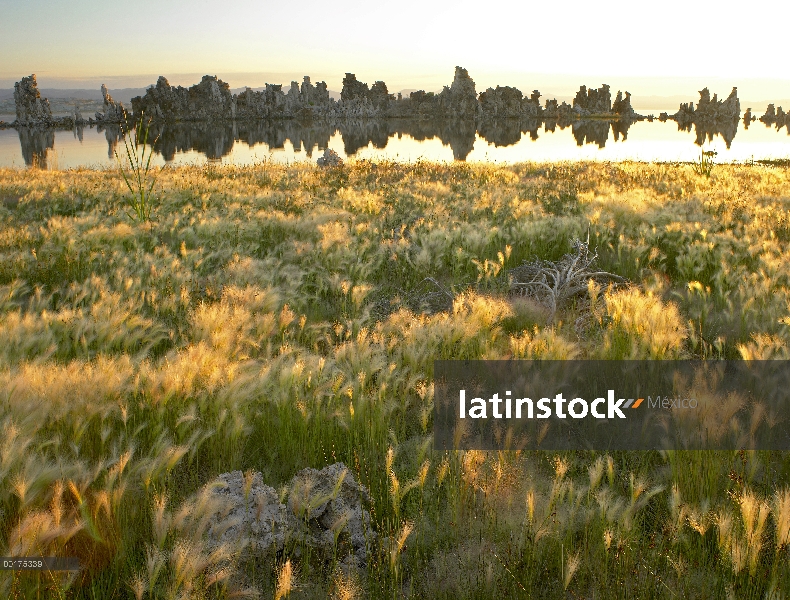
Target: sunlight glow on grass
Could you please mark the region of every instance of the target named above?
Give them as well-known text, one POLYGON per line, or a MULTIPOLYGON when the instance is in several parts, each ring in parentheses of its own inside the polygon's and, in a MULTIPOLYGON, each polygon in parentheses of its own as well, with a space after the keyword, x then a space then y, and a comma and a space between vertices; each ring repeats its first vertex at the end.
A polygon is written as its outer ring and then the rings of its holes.
POLYGON ((785 597, 790 579, 790 461, 780 452, 438 452, 431 449, 434 359, 709 358, 788 358, 790 350, 789 170, 775 167, 717 165, 708 178, 696 175, 691 166, 628 163, 487 165, 354 162, 325 171, 310 165, 164 169, 159 175, 159 202, 149 224, 134 223, 124 214, 124 183, 116 171, 0 171, 0 555, 26 552, 78 557, 87 570, 48 578, 0 570, 0 595, 26 597, 38 590, 68 598, 108 597, 117 589, 136 598, 275 597, 561 597, 565 590, 581 597, 785 597), (349 573, 296 552, 268 565, 246 560, 240 543, 209 550, 204 539, 208 517, 224 509, 210 492, 212 480, 222 472, 256 470, 285 496, 301 492, 281 487, 300 469, 342 461, 372 492, 374 525, 381 535, 366 571, 349 573), (632 282, 615 290, 594 283, 551 313, 536 300, 508 294, 507 270, 534 259, 558 260, 588 234, 601 268, 632 282))

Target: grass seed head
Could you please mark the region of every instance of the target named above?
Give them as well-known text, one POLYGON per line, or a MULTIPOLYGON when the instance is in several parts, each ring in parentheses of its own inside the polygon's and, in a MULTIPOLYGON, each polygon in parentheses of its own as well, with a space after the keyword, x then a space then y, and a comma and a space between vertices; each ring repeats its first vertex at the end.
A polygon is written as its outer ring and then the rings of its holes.
POLYGON ((290 559, 288 559, 282 566, 279 571, 277 577, 277 584, 274 596, 274 600, 281 600, 287 597, 295 589, 296 581, 296 575, 290 559))

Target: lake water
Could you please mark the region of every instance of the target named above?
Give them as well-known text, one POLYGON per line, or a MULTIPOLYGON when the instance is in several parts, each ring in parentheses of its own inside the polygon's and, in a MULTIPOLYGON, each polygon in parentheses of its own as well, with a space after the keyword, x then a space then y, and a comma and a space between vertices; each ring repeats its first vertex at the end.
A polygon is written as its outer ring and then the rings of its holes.
MULTIPOLYGON (((489 124, 460 123, 400 120, 361 121, 332 124, 301 124, 294 121, 267 123, 179 124, 153 130, 151 137, 158 135, 154 164, 203 164, 207 162, 243 165, 268 160, 282 162, 315 161, 327 146, 344 158, 453 161, 458 160, 499 162, 586 160, 694 161, 699 158, 701 148, 716 150, 716 162, 737 162, 759 159, 790 157, 790 136, 786 129, 769 128, 759 121, 751 123, 747 129, 742 122, 724 132, 681 131, 675 122, 644 121, 632 123, 626 128, 616 122, 584 121, 569 124, 501 121, 489 124)), ((10 129, 0 130, 0 167, 35 166, 58 169, 92 166, 115 166, 114 150, 125 153, 119 128, 85 127, 75 131, 10 129)), ((661 112, 642 110, 643 115, 661 112)))

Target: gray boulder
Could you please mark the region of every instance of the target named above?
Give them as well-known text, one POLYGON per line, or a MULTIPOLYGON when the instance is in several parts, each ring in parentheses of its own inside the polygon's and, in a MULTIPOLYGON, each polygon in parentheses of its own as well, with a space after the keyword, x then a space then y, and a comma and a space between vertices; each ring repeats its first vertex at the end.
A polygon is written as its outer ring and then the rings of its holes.
POLYGON ((327 561, 337 559, 343 567, 363 568, 367 563, 377 537, 367 506, 372 502, 368 489, 356 481, 344 463, 336 463, 320 470, 308 468, 299 472, 287 487, 287 503, 282 503, 276 489, 263 483, 261 474, 257 472, 246 475, 240 471, 222 474, 217 479, 214 494, 222 500, 223 510, 215 515, 216 519, 209 529, 208 544, 211 549, 227 543, 244 542, 247 557, 271 562, 280 552, 288 551, 298 556, 305 547, 309 547, 312 553, 327 561))
POLYGON ((338 554, 345 557, 341 562, 358 567, 364 566, 376 537, 369 511, 364 507, 372 505, 372 499, 367 489, 356 481, 347 467, 342 463, 336 463, 321 470, 310 468, 300 471, 291 482, 288 500, 288 510, 307 526, 307 539, 309 544, 329 556, 338 548, 338 554))
POLYGON ((214 493, 225 501, 227 512, 224 517, 213 524, 210 530, 210 544, 215 545, 244 539, 250 552, 257 556, 268 557, 281 550, 290 536, 298 529, 298 523, 296 519, 280 501, 275 489, 264 484, 260 473, 255 473, 248 479, 240 470, 220 475, 216 480, 217 488, 214 493))
POLYGON ((326 148, 322 156, 317 159, 317 165, 320 167, 332 167, 342 165, 343 161, 341 157, 332 149, 326 148))

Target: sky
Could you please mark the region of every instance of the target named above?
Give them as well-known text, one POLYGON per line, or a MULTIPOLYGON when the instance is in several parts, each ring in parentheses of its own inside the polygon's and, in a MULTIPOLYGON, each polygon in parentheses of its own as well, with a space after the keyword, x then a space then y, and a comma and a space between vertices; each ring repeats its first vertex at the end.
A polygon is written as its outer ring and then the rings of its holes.
POLYGON ((560 3, 492 0, 401 0, 375 3, 369 0, 277 0, 136 0, 122 3, 109 0, 0 0, 0 87, 7 88, 23 76, 36 72, 40 87, 76 88, 85 87, 143 87, 164 74, 173 84, 188 85, 198 82, 202 74, 216 75, 236 87, 288 82, 306 75, 339 91, 344 72, 354 72, 361 81, 385 80, 391 92, 406 88, 437 90, 451 82, 455 65, 467 67, 480 92, 490 85, 513 85, 525 92, 549 88, 556 94, 570 94, 582 83, 592 87, 607 82, 615 89, 628 89, 636 95, 688 95, 693 99, 704 84, 724 97, 737 84, 741 98, 790 98, 790 72, 784 27, 790 17, 790 3, 773 0, 759 4, 673 0, 651 3, 617 0, 602 2, 567 0, 560 3))

